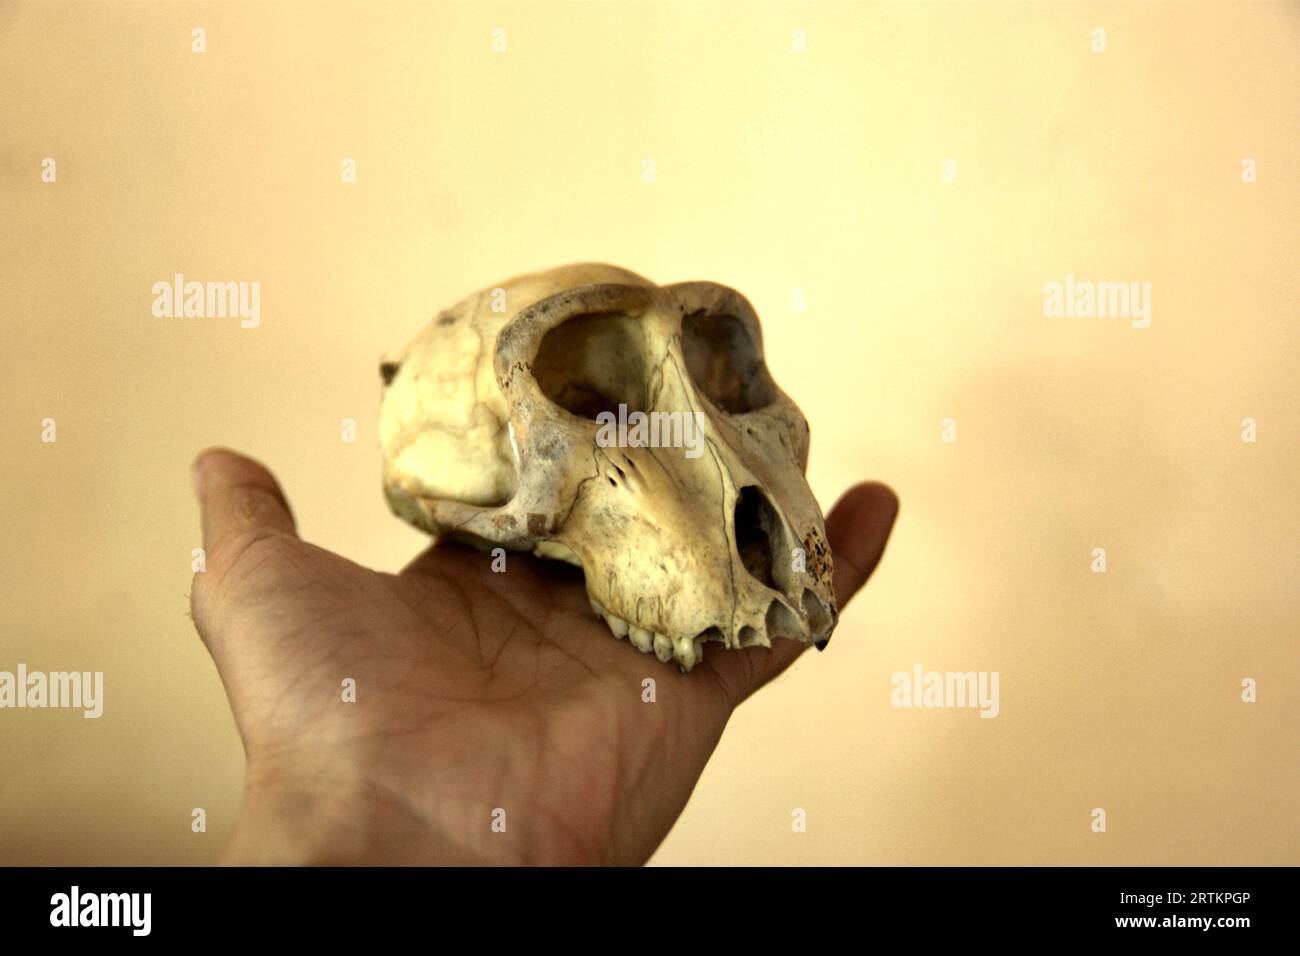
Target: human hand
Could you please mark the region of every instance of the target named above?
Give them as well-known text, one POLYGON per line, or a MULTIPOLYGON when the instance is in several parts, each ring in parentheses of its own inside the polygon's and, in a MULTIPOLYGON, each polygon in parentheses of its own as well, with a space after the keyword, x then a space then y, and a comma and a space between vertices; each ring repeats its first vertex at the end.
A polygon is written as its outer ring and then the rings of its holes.
MULTIPOLYGON (((194 462, 208 568, 193 581, 191 604, 195 623, 224 682, 248 760, 244 801, 225 860, 231 863, 467 864, 643 864, 682 811, 735 706, 793 662, 806 646, 782 638, 770 649, 715 650, 685 676, 615 639, 590 610, 580 569, 511 552, 506 574, 492 572, 488 555, 454 545, 433 545, 397 575, 372 571, 298 538, 290 509, 274 477, 258 463, 230 451, 210 448, 194 462), (642 680, 657 681, 656 703, 642 702, 642 680), (356 680, 356 703, 343 702, 344 679, 356 680), (492 829, 497 809, 505 810, 505 832, 492 829)), ((826 519, 839 608, 863 585, 882 555, 897 509, 897 498, 882 484, 860 484, 846 493, 826 519)))

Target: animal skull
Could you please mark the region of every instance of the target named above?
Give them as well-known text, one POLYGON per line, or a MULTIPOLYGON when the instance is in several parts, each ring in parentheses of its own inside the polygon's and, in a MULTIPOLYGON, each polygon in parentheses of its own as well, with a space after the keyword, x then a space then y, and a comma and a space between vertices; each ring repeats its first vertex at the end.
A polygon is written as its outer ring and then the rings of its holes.
POLYGON ((831 560, 822 514, 804 478, 810 431, 798 407, 773 383, 763 359, 759 323, 751 304, 735 290, 705 281, 658 286, 635 274, 606 264, 577 264, 518 277, 468 297, 436 317, 395 363, 384 362, 380 425, 386 497, 395 514, 432 534, 569 561, 583 568, 589 600, 616 636, 688 672, 702 658, 705 641, 721 641, 726 648, 769 646, 774 635, 824 645, 836 623, 831 560), (624 443, 615 440, 612 418, 629 425, 624 443))

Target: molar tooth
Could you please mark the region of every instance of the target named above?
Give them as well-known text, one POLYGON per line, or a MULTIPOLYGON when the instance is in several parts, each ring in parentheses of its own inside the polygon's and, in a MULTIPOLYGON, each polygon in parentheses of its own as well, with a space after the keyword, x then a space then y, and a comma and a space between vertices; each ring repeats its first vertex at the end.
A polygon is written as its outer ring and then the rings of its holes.
POLYGON ((606 612, 605 617, 606 622, 615 637, 621 639, 627 636, 629 632, 629 624, 622 619, 610 613, 606 612))
POLYGON ((629 638, 632 644, 638 648, 642 653, 647 653, 651 651, 654 643, 653 636, 650 632, 642 628, 635 626, 629 626, 629 638))
POLYGON ((665 635, 656 633, 653 637, 653 646, 656 657, 662 662, 666 663, 673 658, 673 642, 665 635))

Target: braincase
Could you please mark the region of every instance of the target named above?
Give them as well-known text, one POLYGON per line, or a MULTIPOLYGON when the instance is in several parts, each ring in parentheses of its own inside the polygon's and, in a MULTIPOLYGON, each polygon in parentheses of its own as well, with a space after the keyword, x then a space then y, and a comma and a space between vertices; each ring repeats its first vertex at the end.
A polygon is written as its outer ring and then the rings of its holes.
POLYGON ((399 369, 384 396, 379 437, 384 448, 388 481, 416 496, 457 500, 480 505, 500 504, 514 493, 516 475, 508 435, 503 427, 508 410, 490 378, 491 364, 484 360, 486 330, 476 326, 471 309, 452 308, 431 322, 402 355, 399 369), (463 467, 445 468, 447 462, 459 462, 463 467))
MULTIPOLYGON (((493 372, 493 355, 498 335, 520 311, 564 290, 605 282, 649 286, 653 284, 629 270, 598 263, 579 263, 541 272, 523 274, 476 292, 437 315, 404 351, 399 362, 388 364, 380 427, 389 483, 419 497, 454 500, 481 506, 497 506, 509 500, 517 489, 518 475, 508 428, 509 408, 493 372)), ((600 369, 612 354, 632 356, 627 338, 604 332, 582 355, 588 371, 574 377, 566 399, 577 404, 592 401, 600 388, 612 388, 612 381, 636 381, 626 368, 600 369), (584 382, 590 387, 583 399, 584 382)), ((563 389, 565 353, 570 344, 557 339, 548 382, 563 389)), ((582 330, 593 323, 580 322, 561 338, 583 339, 582 330)))

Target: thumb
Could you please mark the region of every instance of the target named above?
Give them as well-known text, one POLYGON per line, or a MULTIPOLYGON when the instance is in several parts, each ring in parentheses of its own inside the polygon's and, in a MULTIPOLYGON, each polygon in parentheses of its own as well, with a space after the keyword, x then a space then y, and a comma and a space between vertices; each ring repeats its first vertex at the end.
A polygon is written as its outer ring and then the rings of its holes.
POLYGON ((255 620, 260 597, 246 588, 231 590, 231 573, 254 545, 269 540, 283 543, 297 540, 294 518, 279 485, 269 471, 258 462, 227 449, 209 448, 198 455, 191 466, 194 489, 200 508, 205 567, 195 574, 191 589, 191 615, 197 631, 212 656, 226 689, 242 736, 248 743, 247 688, 256 684, 257 659, 246 652, 248 645, 230 639, 240 632, 240 614, 245 622, 255 620))
POLYGON ((295 522, 288 504, 276 480, 266 468, 256 461, 227 449, 209 448, 198 455, 192 466, 193 481, 200 508, 204 551, 216 562, 224 563, 232 559, 231 546, 238 548, 259 538, 280 535, 297 537, 295 522))

